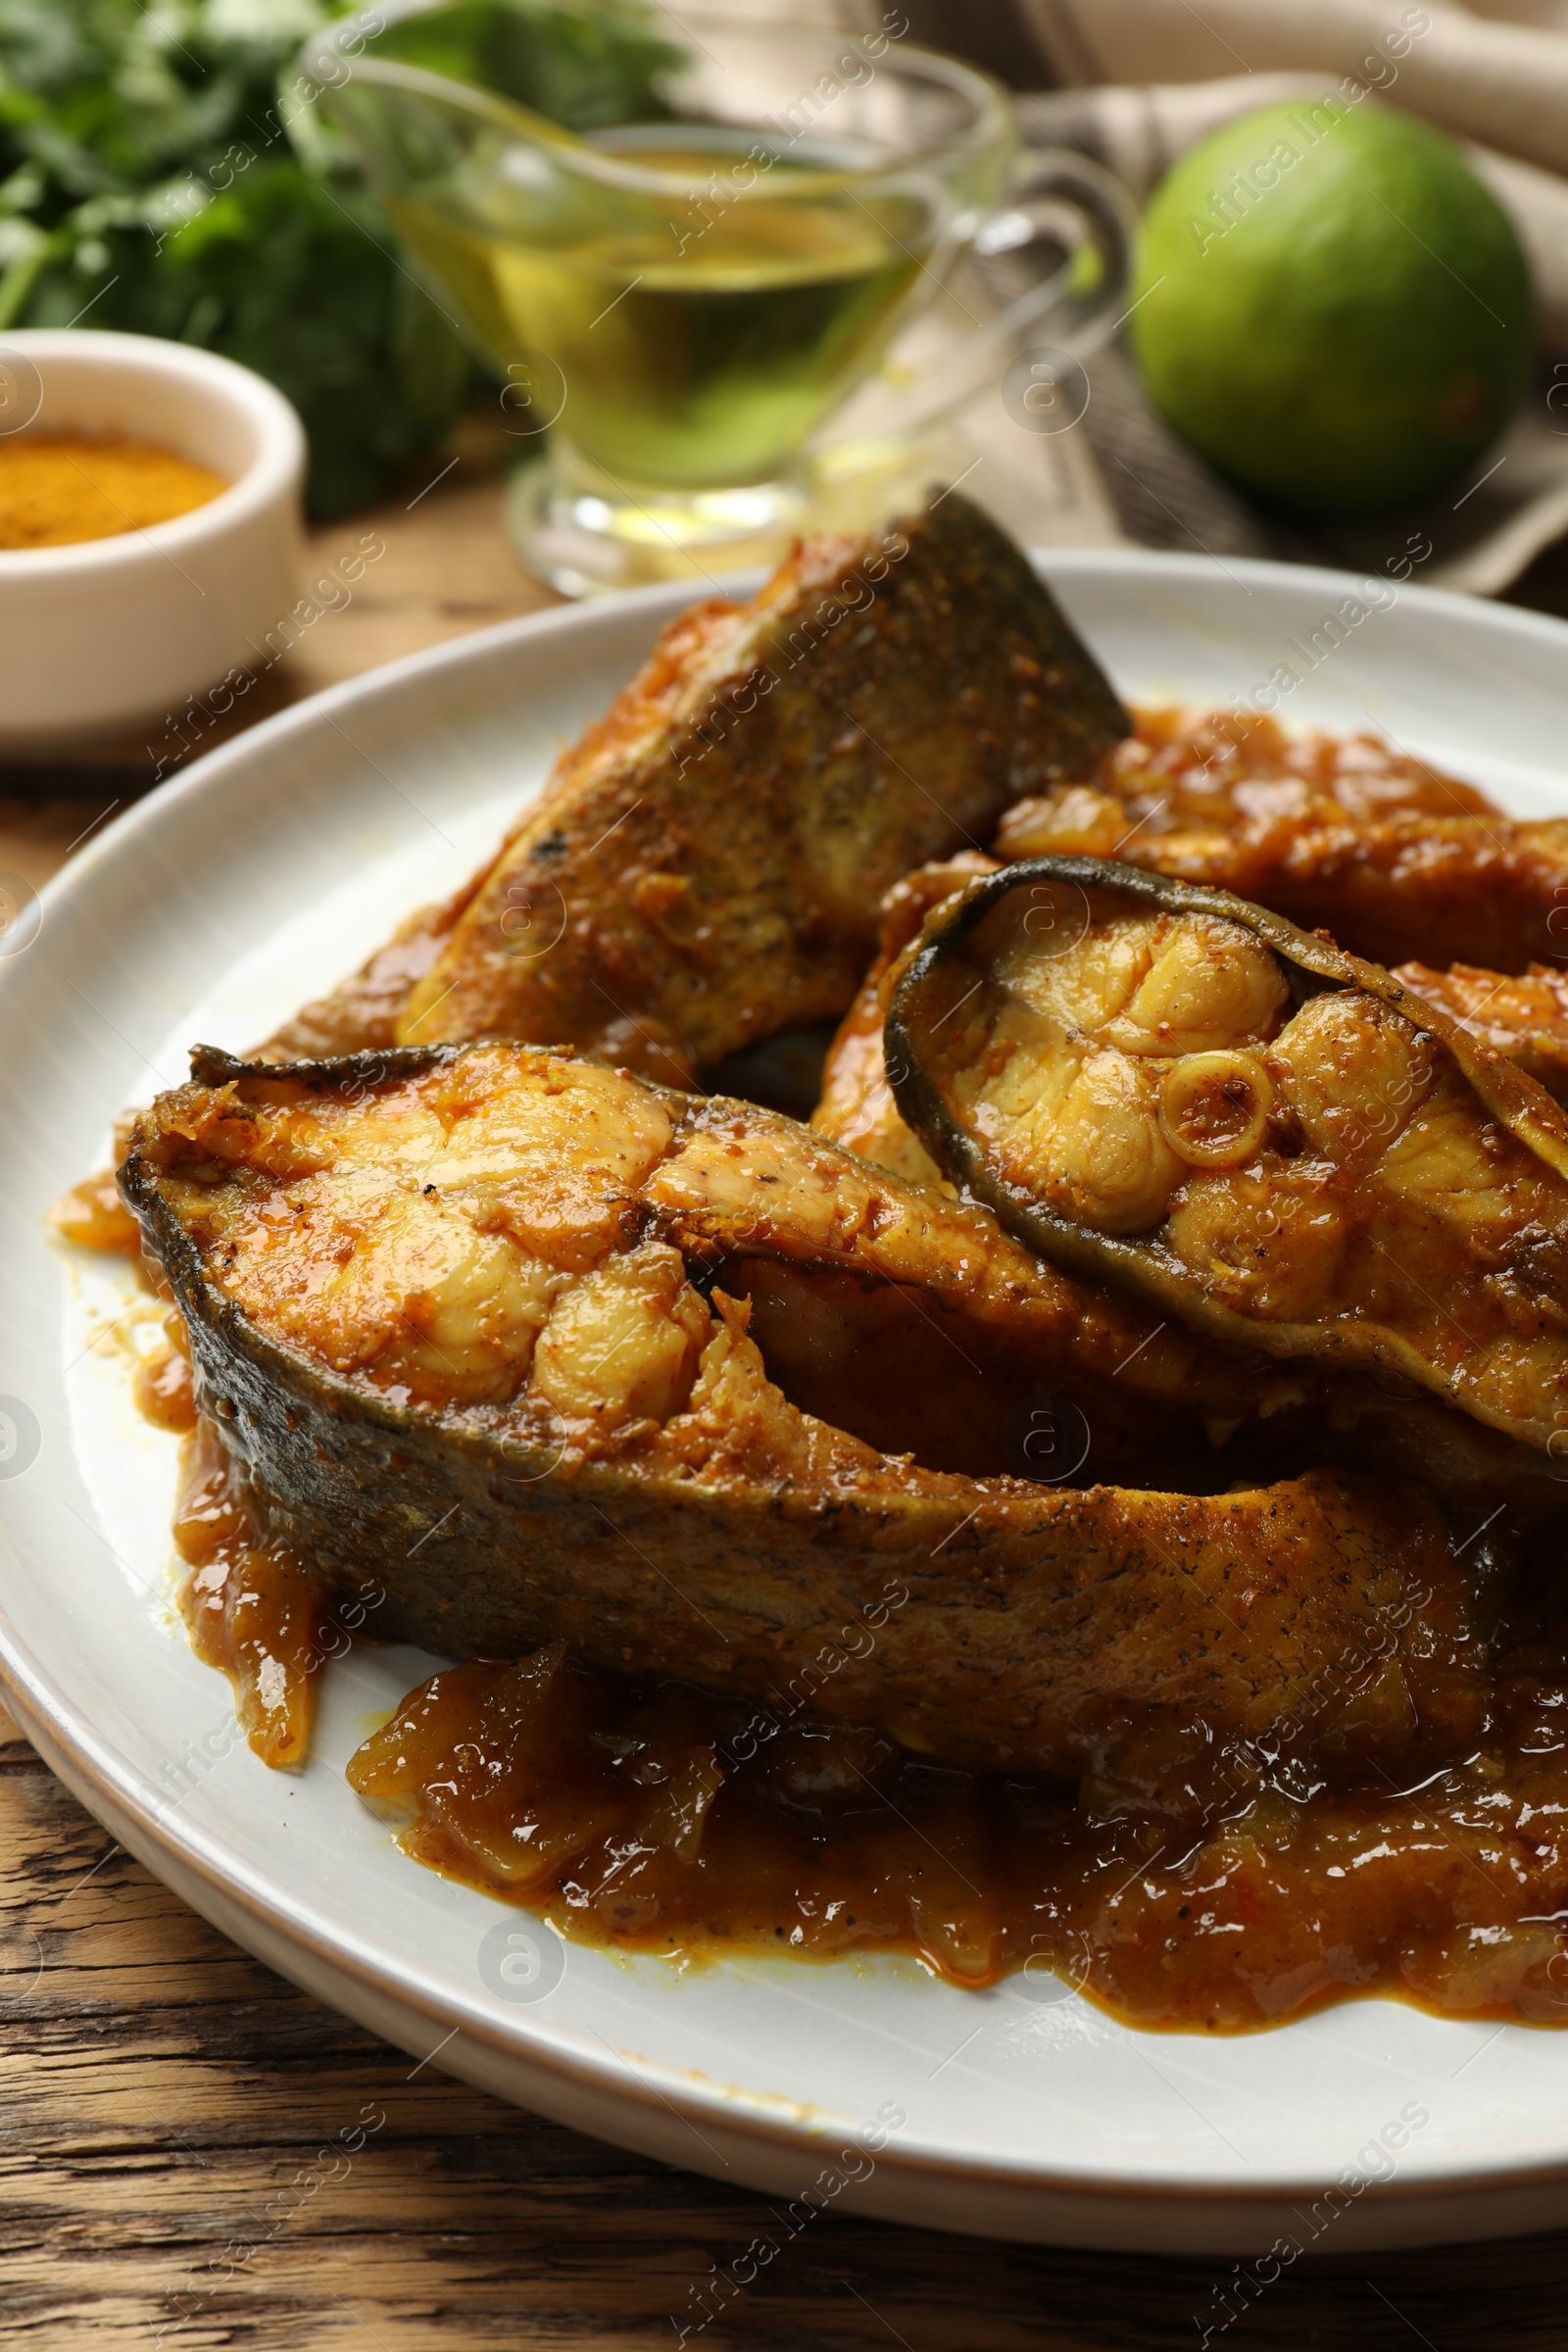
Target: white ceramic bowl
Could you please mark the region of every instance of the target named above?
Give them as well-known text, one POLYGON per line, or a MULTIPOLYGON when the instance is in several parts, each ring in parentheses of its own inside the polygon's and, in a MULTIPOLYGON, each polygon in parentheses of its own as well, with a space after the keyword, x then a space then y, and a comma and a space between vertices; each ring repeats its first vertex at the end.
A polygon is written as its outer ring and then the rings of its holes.
POLYGON ((294 604, 303 541, 301 503, 306 442, 297 414, 278 392, 249 369, 211 354, 156 338, 77 329, 13 331, 0 337, 0 430, 154 441, 226 477, 231 486, 206 505, 166 523, 74 546, 0 552, 0 754, 49 753, 161 719, 235 668, 255 667, 261 643, 294 604))

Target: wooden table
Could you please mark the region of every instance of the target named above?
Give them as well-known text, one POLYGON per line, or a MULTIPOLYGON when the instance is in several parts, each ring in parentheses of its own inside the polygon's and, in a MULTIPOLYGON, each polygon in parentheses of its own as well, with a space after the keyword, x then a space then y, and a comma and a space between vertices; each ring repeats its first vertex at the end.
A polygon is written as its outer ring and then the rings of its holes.
MULTIPOLYGON (((750 2193, 625 2155, 467 2089, 326 2011, 225 1941, 113 1843, 0 1714, 0 2164, 7 2181, 0 2237, 0 2346, 216 2352, 216 2347, 386 2349, 595 2346, 613 2352, 674 2347, 691 2287, 771 2227, 766 2204, 750 2193), (348 2172, 308 2199, 289 2184, 365 2111, 385 2113, 348 2172)), ((779 2259, 691 2344, 807 2348, 905 2346, 906 2352, 1134 2352, 1199 2344, 1232 2266, 1024 2249, 834 2217, 779 2259)), ((1232 2352, 1345 2346, 1358 2352, 1559 2352, 1568 2340, 1568 2238, 1392 2256, 1304 2259, 1210 2343, 1232 2352)), ((416 474, 383 512, 316 534, 322 562, 371 528, 387 541, 348 607, 317 622, 267 690, 267 708, 411 650, 552 601, 519 572, 499 528, 493 445, 469 434, 454 469, 431 489, 416 474)), ((152 763, 141 745, 118 745, 66 770, 0 773, 0 866, 40 882, 113 808, 148 787, 152 763)), ((1568 612, 1568 552, 1552 551, 1520 585, 1519 600, 1568 612)))

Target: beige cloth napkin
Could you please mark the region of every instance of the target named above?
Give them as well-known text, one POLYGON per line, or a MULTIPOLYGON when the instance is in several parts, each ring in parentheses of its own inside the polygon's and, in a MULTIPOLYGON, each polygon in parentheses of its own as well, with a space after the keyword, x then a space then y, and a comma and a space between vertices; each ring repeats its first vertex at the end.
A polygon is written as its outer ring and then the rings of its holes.
MULTIPOLYGON (((1283 527, 1214 474, 1152 411, 1122 344, 1086 357, 1093 392, 1079 431, 1033 443, 1001 402, 984 400, 962 420, 956 452, 977 465, 971 491, 1005 518, 1026 514, 1033 536, 1080 544, 1116 542, 1364 565, 1415 533, 1433 545, 1417 575, 1429 584, 1495 594, 1512 583, 1540 551, 1568 530, 1568 0, 901 0, 912 37, 975 57, 1028 92, 1019 107, 1031 145, 1074 148, 1106 165, 1142 203, 1177 156, 1232 117, 1275 100, 1321 96, 1351 75, 1381 103, 1409 107, 1457 136, 1517 225, 1533 267, 1541 307, 1543 358, 1536 389, 1503 440, 1451 491, 1409 515, 1360 528, 1309 532, 1283 527)), ((803 0, 807 15, 883 22, 882 0, 803 0)), ((1003 262, 989 271, 1001 300, 1019 289, 1003 262)))
MULTIPOLYGON (((1472 160, 1515 220, 1532 261, 1541 306, 1544 362, 1535 389, 1501 442, 1450 490, 1398 519, 1397 540, 1414 530, 1433 544, 1420 575, 1430 584, 1494 594, 1508 586, 1541 550, 1568 530, 1568 367, 1555 373, 1552 353, 1568 352, 1568 180, 1472 145, 1472 160)), ((1263 514, 1211 471, 1153 415, 1123 350, 1115 346, 1089 364, 1095 392, 1084 421, 1122 530, 1140 544, 1175 548, 1200 546, 1217 555, 1261 554, 1359 566, 1379 560, 1389 540, 1389 523, 1309 531, 1286 527, 1263 514)), ((1224 122, 1260 104, 1322 94, 1322 75, 1240 75, 1204 83, 1067 91, 1023 100, 1021 112, 1032 144, 1073 147, 1104 163, 1143 201, 1178 154, 1224 122)))
POLYGON ((1186 83, 1297 70, 1334 78, 1351 74, 1457 135, 1558 174, 1568 174, 1568 7, 1527 4, 1461 7, 1453 0, 1204 0, 1200 10, 1182 0, 1018 0, 1019 11, 1059 85, 1186 83))
MULTIPOLYGON (((1203 0, 1200 10, 1183 0, 1015 0, 1049 72, 1065 88, 1022 102, 1031 143, 1074 147, 1106 164, 1142 202, 1184 149, 1237 115, 1272 101, 1321 95, 1351 75, 1382 102, 1415 110, 1466 142, 1473 164, 1514 220, 1531 261, 1540 299, 1543 364, 1536 389, 1502 442, 1454 489, 1396 521, 1433 541, 1420 576, 1431 584, 1494 594, 1511 583, 1541 550, 1568 529, 1568 368, 1555 363, 1568 349, 1568 0, 1496 0, 1465 8, 1444 0, 1203 0)), ((1115 347, 1090 364, 1095 395, 1083 420, 1122 531, 1142 544, 1365 564, 1383 553, 1389 524, 1309 532, 1281 527, 1215 476, 1152 414, 1123 351, 1115 347)))

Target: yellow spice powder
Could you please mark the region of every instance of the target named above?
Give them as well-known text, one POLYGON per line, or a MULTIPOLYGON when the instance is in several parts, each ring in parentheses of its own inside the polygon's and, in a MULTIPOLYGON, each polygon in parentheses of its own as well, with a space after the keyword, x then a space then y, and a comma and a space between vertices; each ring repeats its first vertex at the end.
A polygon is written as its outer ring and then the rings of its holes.
POLYGON ((0 551, 61 546, 100 539, 166 521, 207 503, 230 485, 220 475, 153 444, 138 441, 24 435, 0 440, 0 551))

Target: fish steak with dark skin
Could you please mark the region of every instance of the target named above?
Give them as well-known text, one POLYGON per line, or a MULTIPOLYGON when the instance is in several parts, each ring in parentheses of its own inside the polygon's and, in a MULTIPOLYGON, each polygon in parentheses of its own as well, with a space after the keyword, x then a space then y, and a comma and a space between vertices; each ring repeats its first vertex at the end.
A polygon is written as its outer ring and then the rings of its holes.
MULTIPOLYGON (((1140 1446, 1200 1461, 1204 1411, 1237 1429, 1312 1399, 1292 1369, 1234 1362, 1109 1297, 1062 1281, 981 1211, 898 1183, 775 1113, 663 1091, 591 1062, 495 1044, 280 1069, 208 1054, 138 1122, 120 1182, 185 1318, 201 1410, 236 1454, 270 1529, 344 1597, 377 1587, 376 1632, 451 1655, 518 1656, 558 1640, 603 1671, 676 1675, 710 1689, 878 1728, 916 1753, 959 1765, 1059 1773, 1200 1722, 1214 1744, 1264 1738, 1284 1723, 1325 1766, 1401 1772, 1463 1749, 1487 1711, 1486 1626, 1442 1508, 1419 1487, 1329 1470, 1209 1493, 934 1469, 820 1418, 771 1377, 765 1335, 773 1282, 808 1275, 851 1341, 896 1297, 944 1323, 977 1369, 1052 1392, 1073 1379, 1085 1423, 1115 1454, 1118 1412, 1140 1446), (852 1656, 846 1629, 870 1623, 876 1637, 852 1656)), ((895 1412, 904 1326, 894 1319, 882 1360, 895 1412)))
POLYGON ((496 1035, 562 1045, 680 1084, 773 1032, 843 1013, 873 949, 878 899, 908 867, 988 837, 1011 801, 1091 769, 1131 723, 1116 696, 1017 547, 959 494, 870 534, 818 536, 799 547, 749 607, 709 599, 679 616, 607 713, 567 752, 477 883, 330 1004, 315 1007, 284 1035, 289 1050, 390 1042, 384 1033, 350 1033, 356 1014, 385 1022, 388 982, 409 976, 393 1025, 399 1043, 421 1044, 496 1035))
POLYGON ((1066 781, 1011 807, 1003 817, 994 848, 1005 861, 1070 854, 1130 862, 1176 880, 1216 888, 1275 909, 1305 928, 1324 926, 1345 948, 1388 964, 1466 962, 1509 975, 1561 954, 1568 884, 1568 818, 1515 820, 1484 793, 1377 737, 1288 736, 1275 719, 1244 711, 1140 712, 1137 732, 1108 750, 1095 777, 1066 781))
POLYGON ((1112 863, 1065 858, 1026 862, 972 881, 932 914, 892 994, 885 1044, 898 1105, 936 1162, 1039 1252, 1090 1278, 1113 1283, 1215 1341, 1415 1380, 1474 1418, 1544 1453, 1568 1449, 1568 1116, 1523 1068, 1382 969, 1240 900, 1112 863))

